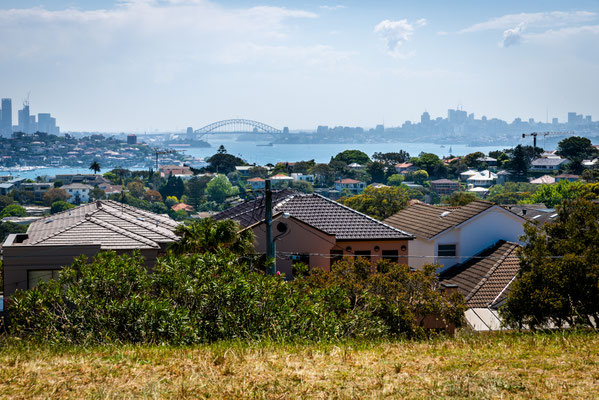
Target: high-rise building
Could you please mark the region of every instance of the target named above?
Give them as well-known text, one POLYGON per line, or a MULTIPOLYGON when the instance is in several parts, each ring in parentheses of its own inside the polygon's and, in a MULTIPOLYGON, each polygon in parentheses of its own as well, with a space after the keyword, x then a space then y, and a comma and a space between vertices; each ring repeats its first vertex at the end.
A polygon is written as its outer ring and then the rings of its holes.
POLYGON ((137 136, 134 134, 129 134, 127 137, 127 144, 132 145, 138 144, 137 143, 137 136))
MULTIPOLYGON (((38 122, 37 131, 42 132, 48 133, 49 134, 53 133, 52 119, 51 114, 47 113, 38 113, 38 122)), ((54 124, 55 126, 55 121, 54 124)))
POLYGON ((552 123, 553 125, 557 125, 559 122, 558 118, 554 117, 553 119, 552 117, 552 123))
POLYGON ((426 110, 421 116, 421 124, 423 124, 424 125, 429 123, 430 121, 430 115, 426 110))
POLYGON ((194 136, 194 134, 193 127, 187 127, 186 132, 186 136, 188 140, 193 140, 194 136))
POLYGON ((10 137, 12 134, 12 104, 10 98, 3 98, 1 101, 0 124, 0 136, 5 137, 10 137))
POLYGON ((23 109, 19 110, 18 113, 18 128, 20 132, 25 133, 30 133, 30 127, 29 129, 30 121, 30 115, 29 106, 28 104, 24 104, 23 109))

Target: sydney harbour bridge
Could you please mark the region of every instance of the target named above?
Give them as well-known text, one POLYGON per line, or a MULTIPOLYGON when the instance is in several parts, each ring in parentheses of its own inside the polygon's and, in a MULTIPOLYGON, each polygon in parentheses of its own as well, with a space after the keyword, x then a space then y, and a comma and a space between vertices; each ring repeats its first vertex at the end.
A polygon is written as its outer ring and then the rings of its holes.
POLYGON ((230 119, 214 122, 192 132, 194 137, 198 139, 207 134, 257 134, 279 134, 288 132, 287 128, 281 130, 264 123, 252 120, 244 119, 230 119))

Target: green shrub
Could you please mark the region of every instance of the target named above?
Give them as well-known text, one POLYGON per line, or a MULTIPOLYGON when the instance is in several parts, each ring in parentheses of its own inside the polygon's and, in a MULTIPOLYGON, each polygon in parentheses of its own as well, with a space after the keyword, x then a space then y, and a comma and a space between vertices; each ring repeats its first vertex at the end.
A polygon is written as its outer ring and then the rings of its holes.
POLYGON ((212 252, 177 255, 173 253, 159 259, 152 273, 148 273, 139 254, 118 256, 110 252, 100 254, 90 263, 83 257, 61 271, 57 280, 48 282, 26 291, 17 291, 7 303, 10 319, 9 330, 14 335, 35 340, 84 344, 105 343, 151 343, 188 344, 230 339, 327 340, 350 338, 373 338, 404 335, 412 337, 423 333, 420 323, 425 316, 434 315, 459 324, 463 309, 460 299, 448 300, 435 290, 436 280, 433 266, 418 272, 410 272, 409 267, 387 262, 378 263, 377 272, 367 260, 343 260, 335 264, 331 272, 317 270, 289 282, 282 276, 269 276, 240 261, 240 256, 223 247, 212 252))

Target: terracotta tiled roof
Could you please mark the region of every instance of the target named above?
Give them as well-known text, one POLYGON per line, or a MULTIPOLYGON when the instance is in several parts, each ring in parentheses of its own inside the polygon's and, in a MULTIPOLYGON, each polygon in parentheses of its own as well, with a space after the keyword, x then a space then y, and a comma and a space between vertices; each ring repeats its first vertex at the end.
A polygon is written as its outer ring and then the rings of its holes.
MULTIPOLYGON (((320 230, 333 235, 339 240, 399 239, 411 239, 410 235, 398 229, 394 228, 332 200, 317 194, 303 194, 288 190, 273 193, 273 212, 285 212, 298 219, 320 230)), ((262 197, 255 200, 247 202, 215 215, 213 218, 217 220, 226 219, 235 219, 244 227, 250 226, 264 219, 264 201, 262 197)))
POLYGON ((247 179, 247 182, 265 182, 265 179, 257 177, 249 179, 247 179))
POLYGON ((62 244, 67 245, 91 243, 100 243, 103 249, 157 248, 162 244, 170 243, 177 239, 174 230, 179 224, 167 216, 153 213, 109 200, 104 200, 80 206, 39 220, 30 225, 27 232, 28 237, 23 244, 44 245, 53 245, 62 244))
POLYGON ((349 178, 346 178, 339 180, 334 183, 349 184, 362 183, 361 181, 349 178))
POLYGON ((193 212, 194 210, 193 206, 183 203, 179 203, 177 204, 172 206, 171 209, 175 211, 179 211, 181 210, 189 212, 193 212))
POLYGON ((439 207, 426 204, 414 204, 399 212, 383 221, 385 223, 401 230, 415 235, 415 236, 429 239, 450 228, 458 225, 466 221, 484 211, 494 206, 494 203, 481 200, 475 200, 467 205, 453 208, 447 207, 439 207))
POLYGON ((509 292, 511 284, 515 278, 520 268, 517 250, 520 246, 516 243, 500 241, 497 244, 465 262, 449 268, 440 274, 440 282, 448 284, 455 284, 464 296, 467 307, 495 307, 504 300, 509 292))

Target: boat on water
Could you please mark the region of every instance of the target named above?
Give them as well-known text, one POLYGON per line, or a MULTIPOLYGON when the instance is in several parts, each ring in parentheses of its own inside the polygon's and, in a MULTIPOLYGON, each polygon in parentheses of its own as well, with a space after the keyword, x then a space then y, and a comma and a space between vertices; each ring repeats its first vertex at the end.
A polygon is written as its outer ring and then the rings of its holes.
POLYGON ((256 146, 260 146, 271 147, 273 146, 273 144, 271 141, 270 143, 264 144, 256 144, 256 146))

